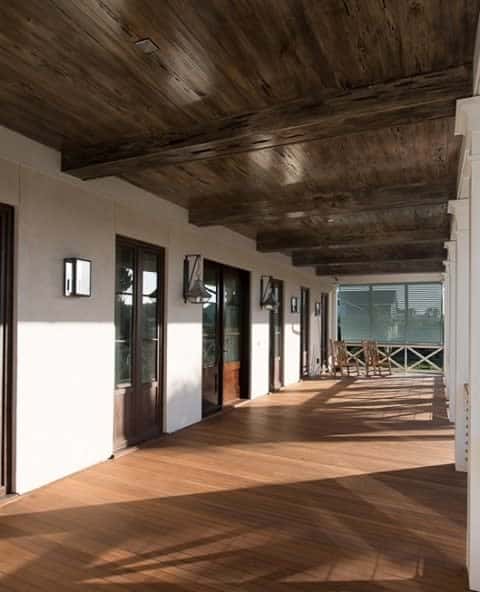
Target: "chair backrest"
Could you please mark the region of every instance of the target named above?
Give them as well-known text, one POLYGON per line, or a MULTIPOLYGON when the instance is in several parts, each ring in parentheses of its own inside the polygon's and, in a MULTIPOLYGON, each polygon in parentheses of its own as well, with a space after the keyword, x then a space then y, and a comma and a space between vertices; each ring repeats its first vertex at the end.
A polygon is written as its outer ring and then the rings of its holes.
POLYGON ((349 356, 345 342, 343 340, 333 341, 332 339, 332 353, 334 361, 337 365, 344 366, 348 363, 349 356))
POLYGON ((372 340, 363 340, 362 344, 364 359, 366 364, 371 366, 378 365, 379 361, 379 354, 377 344, 377 342, 372 340))

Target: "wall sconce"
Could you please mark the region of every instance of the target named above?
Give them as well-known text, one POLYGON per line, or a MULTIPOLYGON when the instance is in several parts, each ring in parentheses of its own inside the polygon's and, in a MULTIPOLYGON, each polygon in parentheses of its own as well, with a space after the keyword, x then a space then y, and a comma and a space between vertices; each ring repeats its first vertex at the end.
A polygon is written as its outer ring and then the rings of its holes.
POLYGON ((298 313, 299 312, 298 307, 298 297, 294 296, 292 296, 290 302, 290 312, 294 314, 298 313))
POLYGON ((278 309, 280 303, 278 301, 274 290, 273 281, 273 277, 271 276, 261 275, 261 282, 260 305, 263 309, 274 311, 278 309))
POLYGON ((183 293, 184 303, 188 302, 198 304, 203 304, 209 302, 211 296, 209 291, 205 286, 201 276, 202 272, 202 259, 201 255, 186 255, 184 259, 183 293))
POLYGON ((315 316, 320 316, 321 314, 321 303, 319 302, 315 302, 315 307, 314 312, 315 316))
POLYGON ((86 259, 78 258, 64 258, 64 296, 69 297, 91 297, 91 261, 86 259))

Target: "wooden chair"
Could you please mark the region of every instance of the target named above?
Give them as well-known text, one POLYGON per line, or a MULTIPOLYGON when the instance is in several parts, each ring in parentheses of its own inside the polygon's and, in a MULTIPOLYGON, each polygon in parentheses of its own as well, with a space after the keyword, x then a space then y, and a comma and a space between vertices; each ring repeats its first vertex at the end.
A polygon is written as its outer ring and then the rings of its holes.
POLYGON ((373 375, 377 374, 382 377, 382 362, 386 360, 388 365, 388 373, 391 373, 391 368, 390 357, 387 355, 383 361, 381 358, 381 354, 378 348, 377 342, 372 340, 363 340, 362 343, 363 353, 365 364, 366 376, 369 376, 370 370, 371 368, 373 371, 373 375))
POLYGON ((330 340, 332 360, 332 372, 335 377, 338 368, 342 377, 344 374, 345 369, 349 377, 350 375, 350 368, 355 368, 357 375, 360 376, 360 369, 358 360, 349 354, 346 345, 344 341, 338 341, 330 340))

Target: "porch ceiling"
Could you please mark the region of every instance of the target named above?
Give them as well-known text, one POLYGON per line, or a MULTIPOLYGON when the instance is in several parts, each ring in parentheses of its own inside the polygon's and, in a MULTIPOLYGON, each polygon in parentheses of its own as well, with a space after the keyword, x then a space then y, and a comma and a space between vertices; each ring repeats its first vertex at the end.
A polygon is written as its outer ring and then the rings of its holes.
POLYGON ((201 226, 222 224, 257 240, 259 250, 292 252, 295 265, 318 265, 319 274, 338 274, 399 271, 440 271, 444 257, 443 244, 449 233, 446 201, 453 199, 460 141, 452 135, 455 99, 470 95, 474 35, 480 0, 351 0, 337 1, 245 0, 241 2, 178 0, 123 2, 112 0, 33 0, 2 4, 0 11, 0 68, 2 73, 0 123, 63 151, 64 169, 84 179, 114 174, 189 209, 191 221, 201 226), (134 43, 148 37, 159 49, 146 54, 134 43))

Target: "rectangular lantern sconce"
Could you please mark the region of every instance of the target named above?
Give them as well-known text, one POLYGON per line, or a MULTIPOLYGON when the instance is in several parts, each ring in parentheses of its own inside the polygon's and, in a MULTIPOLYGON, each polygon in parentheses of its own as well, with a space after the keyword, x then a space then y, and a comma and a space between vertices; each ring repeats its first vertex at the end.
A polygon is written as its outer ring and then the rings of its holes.
POLYGON ((321 303, 319 302, 315 302, 315 316, 320 316, 321 314, 321 303))
POLYGON ((86 259, 78 258, 66 258, 64 261, 64 296, 69 297, 91 297, 91 261, 86 259))
POLYGON ((204 304, 210 302, 211 296, 202 279, 203 265, 202 255, 196 254, 186 255, 184 259, 183 280, 183 291, 184 303, 188 302, 198 304, 204 304))
POLYGON ((294 314, 298 313, 299 312, 298 307, 298 297, 294 296, 292 296, 290 302, 290 312, 294 314))

